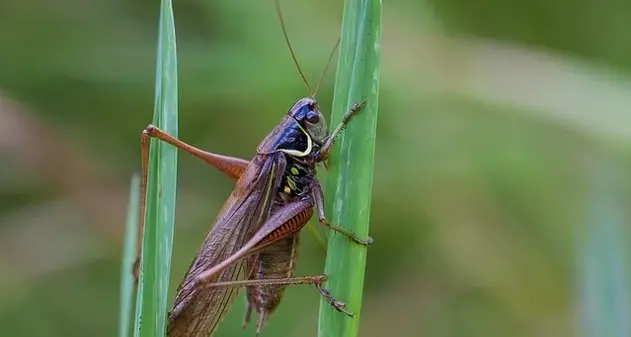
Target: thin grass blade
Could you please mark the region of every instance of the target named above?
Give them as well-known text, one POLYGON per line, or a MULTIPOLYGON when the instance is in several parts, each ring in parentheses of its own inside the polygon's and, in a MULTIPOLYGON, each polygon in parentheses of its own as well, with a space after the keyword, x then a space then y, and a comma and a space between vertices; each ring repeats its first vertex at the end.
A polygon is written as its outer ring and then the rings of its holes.
MULTIPOLYGON (((346 111, 355 103, 366 100, 366 105, 362 110, 349 124, 346 131, 338 139, 329 159, 326 192, 326 205, 327 215, 333 223, 344 227, 362 237, 368 236, 373 169, 379 86, 381 19, 381 0, 346 0, 344 8, 341 42, 336 79, 331 122, 332 127, 337 125, 346 111)), ((350 318, 335 311, 323 300, 320 306, 319 337, 357 337, 366 261, 366 248, 351 242, 344 236, 329 232, 325 273, 330 276, 326 286, 336 298, 346 302, 348 311, 355 313, 354 317, 350 318)))
POLYGON ((134 174, 131 179, 130 192, 125 231, 122 262, 121 267, 121 283, 119 313, 119 337, 128 337, 130 333, 130 317, 133 300, 134 280, 131 270, 136 257, 137 245, 138 218, 139 206, 139 200, 140 180, 138 174, 134 174))
POLYGON ((589 193, 588 222, 585 240, 579 240, 577 246, 579 250, 577 255, 579 284, 577 296, 581 311, 578 316, 578 336, 587 337, 613 336, 618 337, 630 337, 631 331, 629 320, 631 313, 631 301, 629 291, 629 251, 625 240, 628 236, 628 196, 625 192, 628 188, 621 168, 610 158, 601 155, 593 164, 589 173, 590 188, 589 193))
MULTIPOLYGON (((166 326, 167 300, 174 226, 177 168, 177 150, 166 144, 151 139, 149 156, 145 223, 142 244, 142 256, 139 286, 137 295, 135 336, 146 337, 165 336, 166 326)), ((175 31, 171 0, 161 0, 157 55, 155 100, 153 124, 177 138, 178 131, 177 98, 177 65, 175 31)))

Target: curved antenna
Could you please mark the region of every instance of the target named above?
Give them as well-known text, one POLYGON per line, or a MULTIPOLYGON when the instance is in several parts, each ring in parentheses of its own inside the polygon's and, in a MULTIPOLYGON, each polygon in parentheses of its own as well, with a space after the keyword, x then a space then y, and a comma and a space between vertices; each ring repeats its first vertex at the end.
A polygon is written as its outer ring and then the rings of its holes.
POLYGON ((277 14, 279 18, 284 36, 287 45, 293 60, 301 77, 302 77, 303 81, 307 88, 311 96, 315 100, 313 91, 308 82, 295 56, 294 52, 288 37, 283 17, 281 12, 279 0, 275 0, 277 14))
POLYGON ((324 69, 318 82, 313 93, 313 97, 315 100, 315 95, 316 95, 319 89, 321 84, 323 81, 325 77, 334 55, 340 43, 342 37, 338 37, 337 41, 329 57, 324 69))

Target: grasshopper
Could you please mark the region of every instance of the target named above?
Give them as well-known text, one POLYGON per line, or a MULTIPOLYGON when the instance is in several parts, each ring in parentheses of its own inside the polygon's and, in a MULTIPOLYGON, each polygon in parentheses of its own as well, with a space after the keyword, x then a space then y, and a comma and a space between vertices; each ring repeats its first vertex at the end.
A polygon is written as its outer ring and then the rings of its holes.
MULTIPOLYGON (((243 326, 249 322, 252 310, 259 314, 256 330, 259 334, 267 318, 279 304, 285 288, 293 284, 312 284, 333 308, 349 316, 354 315, 345 310, 345 304, 335 299, 323 285, 327 275, 294 277, 298 234, 314 214, 314 207, 320 224, 345 236, 360 245, 370 245, 372 238, 361 239, 343 228, 328 222, 325 215, 322 189, 316 177, 316 165, 326 161, 337 136, 348 122, 360 109, 364 102, 352 106, 338 126, 329 135, 326 122, 314 98, 323 76, 314 92, 310 88, 291 48, 277 0, 276 5, 283 32, 293 60, 312 97, 299 99, 288 111, 277 126, 258 144, 256 155, 250 160, 221 155, 201 150, 171 136, 153 125, 149 125, 142 133, 141 144, 142 167, 140 225, 144 222, 149 144, 150 137, 161 140, 206 162, 236 182, 232 192, 221 208, 214 222, 178 288, 176 298, 168 317, 167 336, 172 337, 207 337, 213 333, 232 303, 240 288, 246 287, 247 307, 243 326)), ((134 265, 134 274, 138 279, 139 257, 134 265)))

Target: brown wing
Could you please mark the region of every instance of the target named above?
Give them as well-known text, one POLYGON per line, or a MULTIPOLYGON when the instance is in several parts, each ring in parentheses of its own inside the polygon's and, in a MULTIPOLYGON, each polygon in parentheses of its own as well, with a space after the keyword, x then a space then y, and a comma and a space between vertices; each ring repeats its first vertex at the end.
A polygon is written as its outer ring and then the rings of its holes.
MULTIPOLYGON (((268 156, 258 155, 251 161, 246 170, 237 182, 233 191, 222 207, 213 226, 207 235, 202 245, 178 289, 173 307, 169 314, 167 333, 168 337, 206 337, 213 332, 229 308, 240 288, 226 287, 195 287, 195 277, 206 270, 229 257, 251 238, 268 218, 274 197, 274 193, 279 187, 286 163, 283 153, 276 153, 268 156)), ((245 261, 241 260, 227 268, 215 277, 214 282, 232 281, 245 278, 245 261)))

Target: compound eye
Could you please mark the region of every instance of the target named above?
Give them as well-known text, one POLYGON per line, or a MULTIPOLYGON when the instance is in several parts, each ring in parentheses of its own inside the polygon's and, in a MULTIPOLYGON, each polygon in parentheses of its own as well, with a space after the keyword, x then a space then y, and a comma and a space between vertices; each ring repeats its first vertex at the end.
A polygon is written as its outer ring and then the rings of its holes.
POLYGON ((311 124, 315 124, 319 122, 320 121, 320 117, 318 112, 314 111, 310 111, 307 113, 306 120, 311 124))

